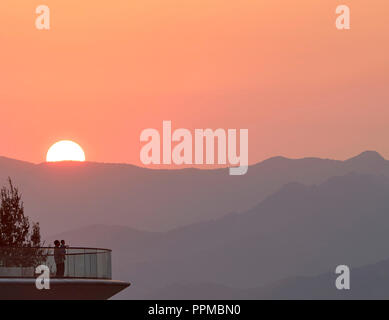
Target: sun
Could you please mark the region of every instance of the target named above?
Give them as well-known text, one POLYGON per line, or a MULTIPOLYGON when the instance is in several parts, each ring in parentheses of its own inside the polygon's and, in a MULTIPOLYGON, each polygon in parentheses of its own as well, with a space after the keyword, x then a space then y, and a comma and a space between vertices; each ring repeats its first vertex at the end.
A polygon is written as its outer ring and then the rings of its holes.
POLYGON ((46 158, 47 162, 70 161, 85 161, 85 154, 82 148, 76 143, 72 141, 66 140, 61 141, 57 142, 49 148, 46 158))

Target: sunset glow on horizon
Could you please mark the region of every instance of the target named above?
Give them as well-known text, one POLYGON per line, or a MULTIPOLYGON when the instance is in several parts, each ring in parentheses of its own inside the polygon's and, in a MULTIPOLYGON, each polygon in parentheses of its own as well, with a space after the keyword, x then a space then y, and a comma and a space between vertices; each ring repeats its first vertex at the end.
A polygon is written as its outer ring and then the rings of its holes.
POLYGON ((185 128, 192 131, 197 128, 246 128, 250 134, 250 165, 277 155, 295 158, 309 156, 340 159, 346 159, 366 150, 376 150, 389 159, 388 134, 389 100, 387 59, 389 51, 387 15, 389 11, 389 3, 383 0, 361 1, 343 1, 351 8, 351 30, 341 32, 335 28, 336 6, 344 3, 338 0, 254 1, 189 0, 143 1, 115 0, 111 3, 87 0, 44 1, 51 10, 51 30, 37 30, 35 26, 35 8, 40 2, 23 0, 24 6, 15 5, 15 0, 0 1, 1 47, 0 72, 7 76, 0 77, 0 105, 2 117, 2 135, 8 139, 0 139, 0 155, 36 163, 44 161, 47 146, 59 137, 82 141, 88 151, 88 161, 141 164, 139 134, 146 128, 160 129, 162 121, 169 120, 175 125, 172 129, 185 128))

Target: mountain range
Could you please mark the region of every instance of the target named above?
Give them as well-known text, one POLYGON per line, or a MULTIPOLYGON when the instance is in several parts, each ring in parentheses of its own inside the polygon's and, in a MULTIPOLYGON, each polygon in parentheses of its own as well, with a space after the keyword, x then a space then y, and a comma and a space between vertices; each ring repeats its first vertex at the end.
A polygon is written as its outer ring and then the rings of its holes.
POLYGON ((344 175, 351 172, 374 174, 389 174, 389 162, 376 152, 368 151, 346 161, 313 158, 289 159, 282 157, 274 157, 249 167, 249 172, 243 176, 228 176, 228 169, 203 170, 195 169, 169 170, 154 170, 123 164, 111 164, 86 162, 50 163, 34 164, 0 157, 0 182, 6 183, 6 177, 11 177, 16 185, 20 187, 28 214, 33 220, 40 221, 43 234, 49 235, 93 224, 116 225, 127 226, 137 229, 151 231, 166 231, 175 228, 221 217, 227 214, 247 211, 289 182, 298 182, 306 184, 322 183, 331 176, 344 175))
POLYGON ((56 224, 47 240, 64 239, 72 246, 107 247, 113 249, 113 269, 115 278, 131 281, 133 285, 117 297, 136 299, 147 297, 162 299, 171 297, 192 298, 205 291, 204 298, 228 297, 257 298, 304 298, 325 296, 336 297, 332 290, 334 279, 333 271, 337 265, 345 264, 357 270, 387 259, 389 254, 389 162, 375 152, 366 152, 345 161, 310 158, 300 159, 272 158, 249 168, 247 175, 240 178, 228 176, 224 169, 212 170, 149 170, 131 166, 89 163, 65 163, 34 165, 1 158, 1 175, 15 177, 16 184, 20 186, 26 203, 26 213, 34 207, 35 217, 46 227, 56 224), (156 226, 151 220, 157 216, 166 220, 163 226, 156 226), (173 218, 181 213, 186 218, 177 223, 173 218), (135 220, 143 212, 141 223, 135 220), (154 216, 145 214, 154 209, 154 216), (323 290, 329 285, 330 292, 323 290))
POLYGON ((389 265, 389 260, 385 260, 374 264, 350 269, 350 290, 337 290, 334 284, 338 275, 334 273, 334 270, 316 276, 306 277, 292 277, 260 287, 244 289, 238 289, 222 285, 207 283, 185 284, 173 284, 159 289, 142 297, 144 299, 150 300, 163 298, 167 300, 179 300, 183 298, 193 300, 215 300, 219 299, 226 300, 289 300, 326 300, 330 299, 345 300, 387 300, 389 297, 389 279, 388 275, 389 265))

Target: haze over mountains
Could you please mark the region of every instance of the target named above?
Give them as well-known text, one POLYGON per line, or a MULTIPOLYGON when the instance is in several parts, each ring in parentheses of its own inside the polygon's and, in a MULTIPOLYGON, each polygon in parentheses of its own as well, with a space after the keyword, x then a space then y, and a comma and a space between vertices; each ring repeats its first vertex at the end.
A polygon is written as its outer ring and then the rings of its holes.
POLYGON ((66 238, 84 245, 109 246, 114 249, 114 275, 134 282, 133 291, 129 290, 124 293, 125 298, 138 298, 149 295, 155 297, 156 292, 167 292, 174 296, 173 288, 179 288, 183 285, 193 284, 195 288, 201 284, 213 285, 218 284, 232 288, 250 288, 267 285, 291 277, 302 276, 306 277, 335 270, 336 265, 345 264, 356 267, 377 262, 389 256, 389 179, 383 176, 349 174, 344 176, 334 177, 317 186, 307 186, 297 183, 290 183, 251 210, 241 214, 229 215, 214 221, 201 223, 161 233, 144 233, 121 227, 94 226, 58 235, 57 238, 66 238))
POLYGON ((317 276, 305 277, 301 276, 288 278, 271 284, 255 288, 239 289, 221 285, 205 283, 191 284, 173 284, 157 290, 142 297, 145 299, 171 299, 175 300, 186 299, 196 300, 203 299, 207 300, 224 299, 230 300, 231 299, 299 299, 307 300, 318 299, 339 299, 343 300, 352 299, 379 299, 387 300, 389 296, 389 279, 388 275, 389 265, 389 260, 384 260, 374 264, 356 268, 351 268, 351 290, 337 290, 334 285, 337 275, 333 272, 324 273, 317 276))
MULTIPOLYGON (((193 298, 203 290, 209 287, 208 296, 259 298, 297 298, 312 282, 319 283, 316 287, 312 284, 312 294, 318 297, 325 292, 326 281, 333 283, 333 273, 337 265, 346 264, 354 268, 374 264, 389 258, 389 162, 374 152, 366 152, 346 161, 325 160, 311 158, 292 160, 278 157, 270 159, 250 168, 247 176, 243 177, 253 190, 248 191, 247 186, 233 181, 232 186, 224 185, 215 190, 206 185, 211 205, 219 210, 217 214, 208 216, 204 193, 198 193, 192 189, 191 178, 197 188, 199 181, 207 181, 207 174, 221 183, 230 177, 217 171, 184 170, 180 172, 153 171, 123 166, 127 169, 149 173, 147 177, 150 183, 149 196, 157 191, 156 180, 161 188, 171 185, 176 190, 184 186, 186 198, 196 203, 197 214, 194 223, 164 231, 141 231, 131 227, 129 219, 123 224, 113 221, 104 224, 96 223, 96 219, 91 219, 89 226, 80 225, 73 229, 56 235, 47 239, 66 238, 71 244, 113 248, 113 264, 115 277, 131 281, 134 285, 118 298, 165 298, 172 297, 193 298), (239 209, 247 206, 243 198, 257 203, 249 209, 239 209), (226 210, 223 215, 222 208, 229 208, 226 203, 234 205, 234 210, 226 210), (223 203, 222 189, 230 192, 223 203), (170 181, 166 176, 170 174, 174 176, 170 181)), ((72 167, 73 176, 64 174, 62 179, 68 183, 73 179, 87 176, 85 167, 72 167), (81 176, 73 175, 77 168, 81 176)), ((59 167, 38 167, 54 174, 59 167)), ((105 172, 97 170, 98 164, 87 164, 92 168, 90 173, 105 172)), ((171 204, 159 197, 159 204, 167 208, 171 204)), ((386 292, 385 281, 379 289, 382 295, 386 292)), ((101 215, 110 216, 111 212, 101 210, 101 215)), ((166 219, 174 217, 159 211, 166 219)), ((181 198, 168 198, 172 201, 181 202, 181 198)), ((58 182, 58 172, 52 180, 58 182)), ((74 215, 67 215, 70 220, 74 215)))
POLYGON ((227 169, 207 170, 188 169, 178 170, 152 170, 124 164, 84 163, 44 163, 38 165, 6 158, 0 158, 0 181, 4 182, 9 175, 22 191, 28 214, 34 219, 41 222, 42 232, 48 235, 92 224, 118 225, 153 231, 165 231, 173 228, 220 217, 233 212, 245 212, 289 182, 299 182, 307 184, 321 183, 332 176, 343 175, 352 172, 378 174, 389 174, 389 163, 376 152, 365 152, 356 157, 345 161, 312 158, 292 159, 277 157, 266 160, 250 167, 248 173, 243 176, 229 176, 227 169))

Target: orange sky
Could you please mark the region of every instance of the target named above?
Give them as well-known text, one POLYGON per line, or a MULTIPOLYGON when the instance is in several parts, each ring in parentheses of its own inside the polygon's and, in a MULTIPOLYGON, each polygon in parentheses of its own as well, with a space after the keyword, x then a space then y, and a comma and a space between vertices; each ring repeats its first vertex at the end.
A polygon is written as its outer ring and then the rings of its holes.
POLYGON ((389 4, 387 0, 282 0, 185 0, 113 0, 109 1, 73 0, 0 0, 0 97, 1 123, 0 155, 36 162, 42 162, 50 145, 61 139, 74 140, 84 148, 88 161, 139 163, 140 131, 146 128, 162 128, 162 120, 172 120, 173 128, 249 128, 249 160, 253 163, 275 155, 295 157, 314 156, 344 159, 367 149, 375 149, 389 159, 389 92, 388 88, 389 26, 389 4), (351 31, 338 31, 335 27, 335 8, 342 3, 351 7, 351 31), (47 4, 51 10, 51 31, 40 31, 35 28, 35 6, 47 4))

